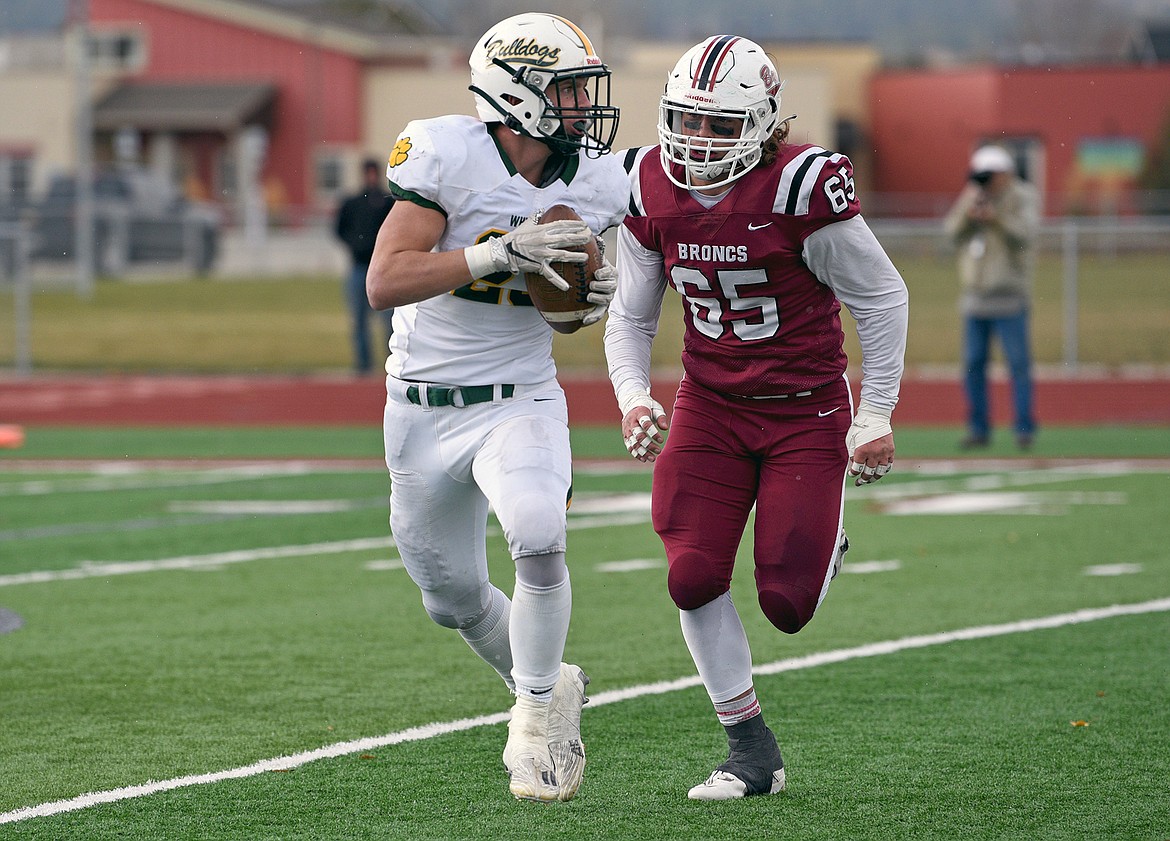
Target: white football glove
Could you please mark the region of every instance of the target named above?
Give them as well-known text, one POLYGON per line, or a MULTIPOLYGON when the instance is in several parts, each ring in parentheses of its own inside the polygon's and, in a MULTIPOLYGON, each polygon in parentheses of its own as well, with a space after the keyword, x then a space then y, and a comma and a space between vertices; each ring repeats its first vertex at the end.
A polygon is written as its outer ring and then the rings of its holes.
POLYGON ((589 291, 585 299, 595 305, 582 320, 584 326, 588 326, 597 322, 603 317, 615 295, 617 287, 617 270, 606 258, 604 241, 599 235, 596 240, 601 259, 601 264, 595 272, 593 279, 589 284, 589 291))
POLYGON ((559 289, 568 290, 569 284, 551 268, 550 263, 556 261, 584 263, 588 256, 582 251, 570 251, 565 249, 584 246, 593 235, 586 224, 580 221, 562 220, 538 225, 536 216, 532 216, 510 233, 464 249, 464 255, 473 278, 481 278, 497 272, 538 272, 559 289))
POLYGON ((648 389, 634 388, 623 392, 617 398, 624 422, 627 415, 639 407, 646 409, 645 413, 637 417, 634 425, 623 441, 631 455, 641 461, 653 461, 661 451, 663 440, 659 419, 665 419, 666 414, 661 404, 652 398, 648 389))
POLYGON ((891 418, 891 410, 874 407, 862 402, 859 406, 846 437, 846 444, 849 457, 849 475, 857 478, 857 486, 876 481, 889 473, 893 466, 892 457, 888 463, 881 463, 874 465, 853 461, 854 454, 859 447, 888 435, 892 435, 891 418))

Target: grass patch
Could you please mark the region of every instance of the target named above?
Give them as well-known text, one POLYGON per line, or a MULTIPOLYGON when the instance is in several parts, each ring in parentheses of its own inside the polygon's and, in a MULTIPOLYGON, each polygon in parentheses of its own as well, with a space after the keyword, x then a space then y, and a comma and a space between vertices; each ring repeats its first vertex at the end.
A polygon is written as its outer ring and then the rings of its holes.
MULTIPOLYGON (((304 373, 348 370, 350 362, 348 331, 339 278, 324 276, 274 279, 184 280, 126 283, 107 281, 98 283, 91 299, 81 299, 70 290, 40 291, 33 298, 32 351, 34 369, 44 371, 243 373, 304 373)), ((1170 363, 1170 298, 1163 283, 1165 256, 1146 254, 1112 256, 1083 255, 1079 265, 1078 357, 1082 363, 1105 366, 1170 363)), ((958 364, 960 328, 954 260, 949 256, 909 252, 892 255, 906 280, 911 298, 907 361, 910 368, 958 364)), ((1036 361, 1044 365, 1064 361, 1062 265, 1057 255, 1043 255, 1039 263, 1034 300, 1033 343, 1036 361)), ((554 338, 554 352, 562 372, 605 374, 602 329, 596 328, 554 338)), ((682 328, 680 298, 671 292, 665 302, 660 334, 652 354, 655 369, 678 368, 682 328)), ((12 295, 0 293, 0 324, 12 325, 12 295)), ((846 349, 855 363, 861 356, 848 315, 846 349)), ((11 342, 0 348, 0 366, 13 364, 14 349, 11 342)))
MULTIPOLYGON (((191 458, 249 459, 310 457, 315 458, 367 458, 381 461, 383 454, 382 428, 374 425, 346 427, 290 427, 275 435, 271 429, 222 427, 67 427, 47 426, 26 428, 26 444, 18 450, 0 450, 0 471, 6 460, 46 458, 69 459, 84 451, 88 458, 112 459, 191 458)), ((1074 452, 1088 458, 1170 458, 1170 438, 1163 427, 1118 426, 1114 427, 1054 427, 1042 430, 1028 456, 1039 458, 1065 458, 1074 452)), ((894 420, 899 460, 962 457, 966 459, 1014 458, 1020 455, 1009 435, 999 435, 988 448, 967 453, 959 450, 958 443, 964 432, 958 427, 918 427, 898 425, 894 420)), ((571 432, 574 456, 583 459, 599 458, 629 460, 617 425, 607 426, 575 426, 571 432)))

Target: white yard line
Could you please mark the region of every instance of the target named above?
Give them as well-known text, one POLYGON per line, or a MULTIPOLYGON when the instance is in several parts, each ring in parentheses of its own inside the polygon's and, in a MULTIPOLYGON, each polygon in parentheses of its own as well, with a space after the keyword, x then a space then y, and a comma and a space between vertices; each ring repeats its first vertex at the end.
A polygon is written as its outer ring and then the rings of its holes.
POLYGON ((0 485, 0 496, 41 496, 56 493, 85 493, 192 487, 278 477, 301 477, 319 473, 340 473, 361 472, 370 466, 351 462, 323 462, 300 460, 273 460, 265 462, 227 463, 201 461, 187 462, 68 463, 64 465, 42 465, 24 463, 15 469, 10 463, 0 462, 0 474, 70 472, 84 475, 62 478, 17 481, 0 485))
POLYGON ((858 493, 883 501, 961 493, 983 493, 1012 488, 1023 488, 1039 485, 1107 478, 1142 473, 1163 473, 1167 470, 1165 462, 1150 463, 1127 461, 1103 461, 1099 462, 1060 462, 1027 470, 1022 464, 1014 467, 988 465, 986 470, 966 462, 963 469, 941 469, 941 464, 933 464, 934 470, 921 469, 908 471, 923 477, 915 481, 886 484, 876 483, 857 489, 858 493))
MULTIPOLYGON (((128 561, 81 561, 78 566, 57 570, 40 570, 0 575, 0 587, 68 581, 91 578, 165 571, 206 569, 247 562, 391 548, 395 546, 393 538, 388 536, 363 538, 309 544, 268 547, 157 559, 128 561)), ((617 514, 569 517, 568 530, 609 527, 640 524, 649 521, 649 512, 634 511, 617 514)), ((498 536, 501 530, 494 526, 487 531, 489 535, 498 536)))
MULTIPOLYGON (((175 789, 249 777, 272 771, 286 771, 318 760, 334 758, 506 722, 510 714, 501 713, 419 726, 380 736, 339 743, 288 756, 274 758, 227 770, 150 782, 122 788, 84 794, 74 798, 43 803, 0 814, 0 824, 80 810, 97 805, 148 796, 175 789)), ((782 660, 754 667, 753 674, 770 675, 957 642, 1049 629, 1119 617, 1170 611, 1170 598, 1138 603, 1082 610, 1040 618, 904 638, 782 660)), ((702 686, 697 675, 670 681, 664 681, 600 693, 590 698, 590 708, 702 686)))
POLYGON ((83 561, 80 566, 66 569, 34 571, 0 576, 0 587, 143 573, 168 570, 192 570, 253 561, 390 548, 396 545, 390 536, 307 544, 269 547, 246 550, 236 550, 198 555, 180 556, 155 560, 99 562, 83 561))

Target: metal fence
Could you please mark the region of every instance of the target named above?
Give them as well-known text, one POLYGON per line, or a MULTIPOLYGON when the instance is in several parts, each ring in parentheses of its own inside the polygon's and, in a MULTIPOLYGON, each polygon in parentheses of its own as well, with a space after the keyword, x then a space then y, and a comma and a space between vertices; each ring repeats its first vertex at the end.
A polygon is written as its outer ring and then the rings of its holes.
MULTIPOLYGON (((1041 227, 1038 246, 1042 262, 1047 268, 1048 291, 1057 293, 1042 303, 1060 321, 1061 364, 1072 371, 1081 363, 1080 340, 1085 330, 1086 313, 1092 306, 1102 310, 1102 297, 1108 305, 1123 304, 1133 313, 1164 312, 1168 319, 1162 335, 1170 335, 1170 216, 1110 218, 1072 216, 1045 220, 1041 227), (1102 279, 1111 277, 1123 263, 1141 266, 1144 272, 1142 291, 1122 284, 1102 291, 1102 279), (1088 292, 1094 293, 1091 301, 1082 300, 1088 292)), ((952 240, 944 233, 941 218, 926 220, 868 220, 872 230, 897 263, 900 258, 916 259, 954 271, 956 252, 952 240)), ((1165 364, 1165 350, 1151 349, 1150 357, 1165 364)), ((1119 321, 1110 328, 1123 332, 1128 326, 1119 321)))
MULTIPOLYGON (((117 278, 125 276, 132 267, 162 264, 181 266, 196 274, 207 274, 215 261, 219 232, 215 224, 192 214, 152 215, 134 212, 126 207, 97 207, 94 213, 93 271, 100 276, 117 278)), ((77 259, 77 234, 76 215, 71 205, 37 211, 31 218, 30 259, 37 264, 67 264, 77 259)))
MULTIPOLYGON (((1143 251, 1170 254, 1170 216, 1130 217, 1070 217, 1046 219, 1041 227, 1039 245, 1040 251, 1067 255, 1080 253, 1113 256, 1126 252, 1143 251)), ((953 246, 942 230, 942 218, 906 220, 867 217, 868 223, 888 250, 943 256, 951 254, 953 246)))
POLYGON ((0 288, 13 295, 13 347, 14 373, 19 376, 28 376, 32 369, 31 341, 32 295, 32 281, 29 269, 28 252, 29 237, 23 224, 16 222, 0 222, 0 288))
MULTIPOLYGON (((1050 316, 1060 318, 1061 363, 1074 369, 1081 360, 1079 340, 1083 332, 1083 312, 1092 305, 1082 301, 1082 292, 1094 288, 1095 279, 1082 273, 1090 258, 1120 258, 1144 254, 1156 281, 1143 298, 1131 290, 1120 288, 1109 291, 1135 313, 1155 307, 1170 314, 1170 216, 1122 218, 1069 217, 1044 221, 1039 245, 1049 264, 1059 264, 1058 301, 1045 302, 1050 316)), ((237 228, 224 229, 211 275, 218 278, 273 277, 313 274, 341 276, 348 264, 348 255, 332 233, 331 221, 320 217, 315 224, 294 228, 266 228, 260 235, 237 228)), ((26 222, 0 222, 0 294, 11 295, 15 370, 26 375, 33 365, 30 345, 33 287, 69 285, 77 269, 68 262, 35 260, 32 256, 36 236, 26 222)), ((897 264, 903 258, 917 259, 936 266, 938 274, 953 272, 954 250, 939 218, 910 220, 870 218, 868 223, 897 264)), ((171 278, 195 271, 181 258, 179 264, 148 261, 136 270, 171 278)), ((78 283, 79 295, 88 292, 78 283)), ((1170 322, 1163 332, 1170 336, 1170 322)), ((8 331, 0 329, 0 339, 8 331)))

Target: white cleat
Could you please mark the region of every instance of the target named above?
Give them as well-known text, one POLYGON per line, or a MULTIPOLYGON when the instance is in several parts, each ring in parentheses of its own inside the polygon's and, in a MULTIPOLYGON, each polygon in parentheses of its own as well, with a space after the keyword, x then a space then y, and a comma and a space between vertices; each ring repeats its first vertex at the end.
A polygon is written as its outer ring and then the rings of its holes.
POLYGON ((749 793, 747 783, 728 771, 715 770, 705 782, 692 788, 688 793, 688 799, 707 801, 738 799, 755 794, 777 794, 785 789, 785 770, 781 768, 772 773, 770 790, 749 793))
POLYGON ((524 696, 518 696, 508 725, 509 737, 503 753, 503 761, 509 776, 509 789, 516 798, 544 802, 559 800, 559 788, 554 764, 548 748, 548 719, 549 705, 540 703, 524 696))
POLYGON ((553 689, 548 720, 548 748, 554 764, 559 785, 559 799, 566 802, 574 797, 583 779, 585 764, 585 752, 580 733, 580 722, 582 706, 587 702, 586 691, 589 679, 579 667, 562 663, 558 680, 553 689))

